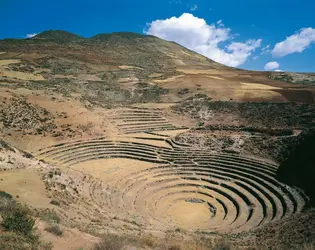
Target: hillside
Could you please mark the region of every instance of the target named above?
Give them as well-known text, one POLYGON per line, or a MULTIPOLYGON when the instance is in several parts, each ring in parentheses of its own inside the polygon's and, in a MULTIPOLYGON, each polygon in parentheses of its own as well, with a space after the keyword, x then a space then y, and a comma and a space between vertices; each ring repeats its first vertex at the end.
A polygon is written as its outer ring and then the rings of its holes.
MULTIPOLYGON (((88 39, 68 32, 52 30, 43 32, 30 39, 7 39, 0 41, 0 136, 1 140, 0 191, 7 193, 35 212, 31 215, 42 223, 42 213, 57 216, 57 225, 49 221, 51 227, 64 229, 66 236, 60 238, 44 230, 44 240, 52 241, 56 250, 59 246, 72 248, 81 244, 90 248, 105 234, 122 248, 140 246, 146 249, 216 249, 217 242, 246 248, 283 247, 301 247, 301 236, 311 246, 315 241, 312 229, 314 222, 314 210, 308 210, 314 203, 312 179, 311 162, 303 169, 298 166, 299 159, 305 157, 293 152, 315 130, 315 88, 312 74, 306 74, 248 71, 224 66, 172 42, 165 41, 156 37, 126 32, 96 35, 88 39), (302 174, 297 182, 289 178, 301 170, 302 174), (281 229, 281 237, 271 232, 281 229), (293 231, 297 220, 300 231, 293 231)), ((0 225, 0 249, 7 239, 15 241, 6 234, 2 239, 0 225)))

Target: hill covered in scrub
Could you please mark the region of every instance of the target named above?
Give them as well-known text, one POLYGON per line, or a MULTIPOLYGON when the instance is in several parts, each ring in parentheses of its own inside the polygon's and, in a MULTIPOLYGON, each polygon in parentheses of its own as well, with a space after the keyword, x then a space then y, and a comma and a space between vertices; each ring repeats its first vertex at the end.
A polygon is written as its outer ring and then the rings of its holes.
MULTIPOLYGON (((298 249, 314 245, 314 209, 308 209, 314 205, 312 180, 314 176, 311 139, 306 143, 305 138, 311 137, 315 124, 315 89, 311 74, 248 71, 224 66, 179 45, 153 36, 124 32, 96 35, 88 39, 65 31, 49 30, 27 39, 5 39, 0 42, 0 197, 22 209, 24 218, 30 221, 29 234, 8 231, 7 223, 0 220, 0 248, 9 242, 13 247, 17 238, 36 249, 46 242, 47 248, 70 249, 83 247, 87 249, 124 249, 129 246, 150 249, 210 249, 234 247, 263 249, 272 247, 298 249)), ((16 214, 10 214, 13 222, 16 214)))

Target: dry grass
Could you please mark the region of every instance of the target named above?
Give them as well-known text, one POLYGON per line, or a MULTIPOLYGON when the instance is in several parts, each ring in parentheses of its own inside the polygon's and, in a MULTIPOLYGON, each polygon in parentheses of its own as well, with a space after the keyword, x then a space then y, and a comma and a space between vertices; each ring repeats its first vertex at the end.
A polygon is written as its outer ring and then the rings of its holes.
POLYGON ((166 236, 164 239, 158 238, 150 234, 149 235, 135 236, 126 236, 110 234, 104 235, 100 243, 95 245, 94 250, 109 250, 132 249, 139 249, 162 250, 240 250, 240 249, 257 250, 315 250, 315 242, 306 244, 298 245, 275 245, 271 246, 257 245, 259 246, 252 245, 248 245, 240 247, 226 239, 219 239, 215 240, 207 238, 196 238, 188 240, 187 238, 182 239, 183 235, 176 235, 170 232, 170 235, 166 236))
POLYGON ((208 76, 206 77, 211 78, 219 80, 225 80, 223 78, 215 76, 208 76))
POLYGON ((11 60, 0 60, 0 66, 10 65, 11 64, 20 63, 21 60, 13 59, 9 59, 11 60))
POLYGON ((122 66, 118 66, 118 68, 123 70, 128 69, 136 69, 143 70, 143 68, 135 66, 125 65, 120 65, 122 66))
POLYGON ((44 229, 48 232, 57 236, 63 236, 63 231, 58 224, 54 224, 56 225, 52 225, 44 229))
POLYGON ((43 76, 39 75, 34 75, 36 74, 22 72, 14 71, 2 70, 4 71, 0 72, 0 76, 10 78, 22 80, 31 80, 36 81, 45 80, 45 78, 43 76))
POLYGON ((282 89, 282 88, 271 86, 263 84, 253 83, 241 83, 241 87, 242 89, 253 90, 269 90, 282 89))
MULTIPOLYGON (((111 234, 109 234, 104 236, 103 237, 101 241, 101 242, 95 245, 94 250, 119 250, 123 248, 125 246, 131 243, 131 240, 125 237, 111 234)), ((132 243, 134 243, 133 241, 132 243)))
POLYGON ((262 99, 263 100, 272 100, 273 98, 279 100, 283 99, 281 100, 285 101, 285 98, 280 94, 274 91, 270 90, 261 90, 260 88, 258 92, 257 89, 235 89, 234 95, 233 98, 248 100, 262 99))
POLYGON ((109 250, 132 249, 141 249, 164 250, 230 250, 235 249, 228 243, 224 241, 218 241, 217 243, 213 243, 207 239, 203 239, 183 240, 182 237, 178 237, 172 234, 163 239, 154 236, 150 234, 138 237, 132 236, 125 236, 109 234, 103 236, 101 242, 95 245, 94 250, 109 250))
POLYGON ((169 78, 160 80, 153 80, 153 82, 157 83, 161 83, 172 82, 180 78, 182 78, 186 76, 184 75, 176 75, 178 76, 173 76, 169 78))
POLYGON ((210 69, 200 69, 202 70, 194 69, 177 69, 177 71, 178 71, 185 74, 208 74, 219 73, 219 71, 210 69))

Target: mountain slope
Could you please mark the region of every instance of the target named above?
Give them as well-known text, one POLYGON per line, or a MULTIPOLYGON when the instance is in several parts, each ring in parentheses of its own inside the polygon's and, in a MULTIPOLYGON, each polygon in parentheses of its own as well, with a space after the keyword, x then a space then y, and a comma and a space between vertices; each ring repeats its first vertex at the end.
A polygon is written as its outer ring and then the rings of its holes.
POLYGON ((81 85, 77 87, 79 78, 85 75, 91 75, 96 79, 110 83, 112 87, 125 89, 129 93, 139 83, 154 85, 158 88, 165 88, 164 95, 160 102, 176 102, 199 93, 207 94, 214 100, 228 101, 232 100, 240 102, 249 101, 259 102, 263 101, 282 102, 288 101, 314 103, 314 87, 307 85, 293 85, 288 83, 270 79, 268 72, 254 72, 231 68, 220 64, 185 48, 173 42, 169 42, 156 37, 126 32, 121 32, 97 35, 91 38, 84 38, 68 32, 60 31, 45 31, 31 39, 19 40, 6 40, 0 41, 0 51, 5 52, 0 55, 0 59, 19 59, 19 63, 9 65, 10 72, 5 72, 0 75, 9 78, 14 74, 16 79, 28 79, 32 81, 40 76, 46 84, 57 84, 61 81, 75 81, 69 86, 68 91, 80 92, 81 85), (15 73, 15 72, 30 67, 29 71, 35 72, 38 77, 31 76, 29 72, 15 73))
POLYGON ((20 52, 29 50, 39 52, 41 51, 67 57, 73 53, 80 54, 85 50, 84 57, 88 53, 109 60, 114 60, 118 63, 139 63, 144 67, 148 67, 159 64, 161 66, 166 63, 170 65, 183 64, 194 64, 203 66, 218 65, 212 61, 193 52, 177 44, 159 39, 153 36, 142 35, 128 32, 120 32, 109 34, 102 34, 86 39, 71 33, 63 31, 45 31, 30 39, 22 40, 6 41, 0 41, 0 51, 13 51, 20 52), (64 43, 70 43, 67 47, 69 53, 64 53, 64 43), (176 60, 183 61, 176 63, 176 60))

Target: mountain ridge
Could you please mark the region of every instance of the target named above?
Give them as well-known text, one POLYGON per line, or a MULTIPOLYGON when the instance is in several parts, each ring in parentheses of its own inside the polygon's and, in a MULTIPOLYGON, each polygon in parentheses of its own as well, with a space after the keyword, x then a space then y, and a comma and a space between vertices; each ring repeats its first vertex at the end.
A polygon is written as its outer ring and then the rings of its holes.
POLYGON ((146 35, 129 32, 116 32, 108 34, 101 34, 93 36, 90 38, 85 38, 69 32, 52 30, 42 32, 34 37, 27 39, 12 39, 0 40, 0 51, 23 52, 27 53, 32 51, 35 53, 39 53, 53 54, 57 56, 68 57, 72 55, 83 57, 85 61, 87 59, 86 52, 88 51, 91 55, 88 60, 95 59, 102 63, 118 61, 123 64, 129 63, 139 65, 142 67, 151 67, 153 63, 156 68, 173 67, 176 65, 192 65, 204 67, 206 66, 219 68, 226 67, 207 58, 178 44, 161 39, 150 35, 146 35))
MULTIPOLYGON (((85 40, 86 41, 90 40, 99 41, 105 41, 109 40, 114 37, 116 37, 128 39, 155 38, 160 39, 157 37, 152 35, 148 35, 135 32, 124 31, 120 31, 107 33, 101 33, 88 37, 84 37, 79 35, 75 33, 62 30, 46 30, 41 32, 30 38, 25 38, 24 41, 25 39, 32 40, 41 39, 45 39, 53 41, 62 42, 77 41, 81 41, 85 40)), ((4 38, 7 39, 13 39, 11 38, 4 38)), ((16 39, 19 40, 24 40, 22 39, 16 39)))

